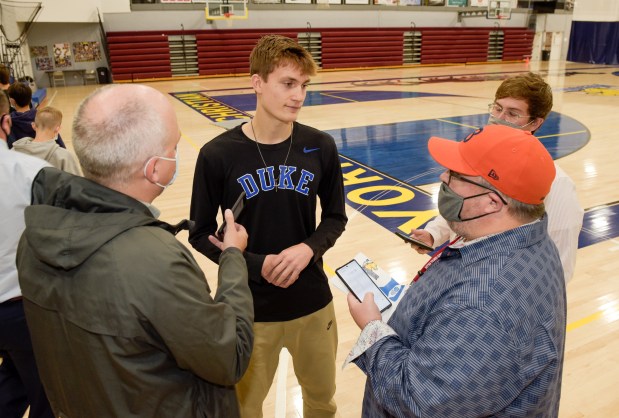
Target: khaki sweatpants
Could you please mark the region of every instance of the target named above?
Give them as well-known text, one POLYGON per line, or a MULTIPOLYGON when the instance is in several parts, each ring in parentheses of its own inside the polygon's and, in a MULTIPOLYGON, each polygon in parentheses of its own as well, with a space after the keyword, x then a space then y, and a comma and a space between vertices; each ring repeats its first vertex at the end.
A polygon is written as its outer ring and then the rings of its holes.
POLYGON ((335 390, 335 365, 338 340, 336 320, 332 301, 326 307, 312 314, 293 320, 282 322, 258 322, 254 324, 254 345, 248 369, 236 388, 241 408, 241 418, 262 418, 262 404, 268 393, 278 365, 280 351, 284 346, 291 353, 295 374, 302 389, 304 418, 331 418, 335 416, 336 406, 334 398, 335 390))

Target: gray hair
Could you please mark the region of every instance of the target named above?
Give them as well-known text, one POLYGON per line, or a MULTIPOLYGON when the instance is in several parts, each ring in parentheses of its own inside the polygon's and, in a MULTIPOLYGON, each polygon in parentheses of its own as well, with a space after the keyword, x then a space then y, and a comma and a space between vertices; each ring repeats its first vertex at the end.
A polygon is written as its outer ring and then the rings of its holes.
POLYGON ((542 217, 545 212, 545 206, 543 202, 539 204, 527 204, 514 199, 499 191, 482 177, 479 177, 480 179, 479 183, 492 189, 504 199, 507 204, 508 213, 518 220, 524 223, 530 223, 542 217))
POLYGON ((77 110, 73 123, 73 143, 76 154, 83 169, 84 176, 104 185, 119 184, 126 184, 137 172, 142 170, 144 165, 149 158, 163 153, 166 139, 170 134, 158 107, 152 101, 154 91, 144 90, 144 86, 130 86, 139 88, 131 94, 126 94, 128 86, 109 85, 99 89, 82 101, 77 110), (122 101, 115 97, 110 100, 111 107, 100 111, 96 106, 105 105, 105 97, 121 95, 122 101))

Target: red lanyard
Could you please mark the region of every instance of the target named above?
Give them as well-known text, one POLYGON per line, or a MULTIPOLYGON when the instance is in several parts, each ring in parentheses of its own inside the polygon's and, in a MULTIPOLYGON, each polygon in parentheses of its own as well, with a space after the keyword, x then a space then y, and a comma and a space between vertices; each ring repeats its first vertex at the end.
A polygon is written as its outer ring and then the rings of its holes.
POLYGON ((415 277, 414 276, 413 282, 416 282, 430 267, 433 263, 439 259, 443 251, 448 247, 452 245, 462 238, 459 236, 453 240, 446 245, 444 246, 432 256, 430 260, 420 269, 415 277))

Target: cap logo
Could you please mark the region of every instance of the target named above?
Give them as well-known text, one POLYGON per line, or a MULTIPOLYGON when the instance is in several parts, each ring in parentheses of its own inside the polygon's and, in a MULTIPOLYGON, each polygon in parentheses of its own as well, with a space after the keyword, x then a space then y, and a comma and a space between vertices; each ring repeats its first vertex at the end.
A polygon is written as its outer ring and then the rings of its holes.
POLYGON ((493 168, 492 168, 488 174, 488 178, 489 177, 497 181, 499 180, 499 176, 498 175, 493 168))
POLYGON ((484 127, 480 128, 468 135, 463 141, 463 142, 467 142, 475 136, 483 132, 483 128, 484 127))

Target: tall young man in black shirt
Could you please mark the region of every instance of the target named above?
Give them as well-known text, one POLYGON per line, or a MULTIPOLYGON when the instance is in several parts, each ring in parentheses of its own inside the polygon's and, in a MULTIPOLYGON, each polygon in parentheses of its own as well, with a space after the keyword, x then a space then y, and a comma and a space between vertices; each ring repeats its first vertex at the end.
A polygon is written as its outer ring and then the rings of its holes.
POLYGON ((346 221, 342 173, 335 142, 328 134, 295 122, 305 99, 309 77, 316 74, 316 66, 310 54, 292 39, 275 35, 268 35, 260 39, 250 56, 251 82, 257 96, 257 109, 253 119, 215 138, 202 148, 197 159, 191 205, 191 218, 197 222, 188 239, 196 249, 216 262, 219 250, 209 242, 208 236, 217 230, 217 210, 230 208, 243 190, 247 194, 245 208, 237 221, 248 230, 249 240, 245 255, 249 273, 249 282, 254 301, 255 321, 255 341, 249 368, 237 388, 243 417, 262 417, 262 404, 269 390, 276 370, 281 349, 285 346, 292 355, 295 373, 302 388, 305 417, 335 417, 335 361, 337 345, 337 328, 331 293, 322 263, 322 256, 335 242, 345 229, 346 221), (316 227, 316 207, 318 197, 321 205, 321 219, 316 227))

